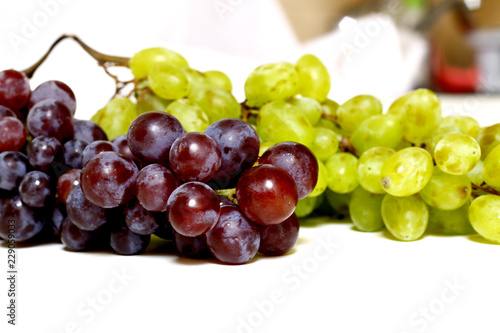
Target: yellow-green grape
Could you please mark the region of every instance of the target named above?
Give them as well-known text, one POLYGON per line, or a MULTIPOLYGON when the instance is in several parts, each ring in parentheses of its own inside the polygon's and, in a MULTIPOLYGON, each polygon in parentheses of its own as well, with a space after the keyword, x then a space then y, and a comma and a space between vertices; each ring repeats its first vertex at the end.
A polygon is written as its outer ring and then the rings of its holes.
POLYGON ((411 96, 411 92, 402 96, 395 101, 391 105, 387 111, 387 114, 390 115, 394 116, 400 119, 403 117, 406 110, 406 103, 410 96, 411 96))
POLYGON ((188 99, 200 106, 207 115, 211 123, 224 118, 241 118, 241 107, 232 94, 222 89, 215 86, 207 86, 196 87, 192 89, 188 99))
POLYGON ((478 143, 480 144, 482 156, 484 159, 488 155, 491 150, 500 144, 500 123, 491 126, 480 129, 477 139, 478 143))
POLYGON ((290 101, 290 103, 299 109, 306 117, 313 126, 316 125, 320 118, 321 118, 322 110, 320 103, 311 98, 303 97, 301 98, 295 98, 290 101))
POLYGON ((336 112, 337 118, 337 122, 343 132, 348 134, 353 133, 362 122, 369 117, 382 114, 382 103, 376 98, 369 95, 359 95, 347 101, 343 104, 339 106, 336 112))
POLYGON ((454 126, 458 127, 466 134, 472 137, 476 138, 479 133, 480 129, 480 125, 479 125, 478 121, 471 117, 467 116, 460 116, 457 115, 453 116, 448 116, 443 118, 439 126, 454 126))
POLYGON ((496 146, 498 147, 493 148, 486 157, 483 164, 483 178, 485 183, 496 190, 500 190, 500 146, 496 146))
POLYGON ((357 173, 356 169, 358 160, 354 155, 347 153, 335 153, 325 164, 328 175, 328 188, 333 191, 339 193, 348 193, 354 191, 359 184, 357 178, 357 173))
POLYGON ((190 84, 192 90, 206 85, 210 85, 211 84, 207 78, 206 74, 192 68, 188 67, 183 67, 180 69, 182 69, 190 84))
POLYGON ((407 241, 411 241, 416 240, 422 236, 427 227, 429 219, 429 213, 428 208, 424 201, 417 195, 405 197, 397 197, 387 194, 384 198, 382 204, 382 217, 385 225, 394 237, 400 240, 407 241))
POLYGON ((407 148, 413 147, 413 145, 404 139, 400 142, 400 144, 393 150, 397 151, 407 148))
POLYGON ((186 97, 189 93, 190 89, 190 84, 183 70, 177 67, 166 64, 158 64, 152 68, 148 76, 149 85, 152 91, 161 98, 174 100, 186 97))
MULTIPOLYGON (((334 131, 336 134, 338 129, 332 121, 322 118, 316 123, 315 127, 320 128, 325 128, 334 131)), ((337 133, 336 135, 338 136, 337 133)))
POLYGON ((345 193, 341 194, 341 193, 334 192, 329 189, 327 189, 325 193, 328 204, 331 206, 336 213, 345 217, 349 216, 349 209, 352 193, 353 192, 345 193))
POLYGON ((259 112, 257 120, 257 127, 259 136, 265 141, 272 141, 276 142, 289 141, 293 141, 298 142, 306 146, 311 147, 315 137, 314 128, 303 114, 297 108, 290 104, 282 101, 267 103, 259 112))
POLYGON ((404 138, 408 141, 417 145, 425 142, 431 138, 435 130, 439 126, 441 119, 441 106, 438 96, 432 91, 425 89, 419 89, 409 94, 405 104, 403 117, 401 119, 403 127, 404 138))
POLYGON ((209 83, 219 87, 231 93, 232 91, 232 83, 228 76, 224 73, 219 71, 211 70, 213 71, 207 71, 204 73, 207 81, 209 83))
POLYGON ((403 138, 403 129, 397 117, 388 115, 378 115, 365 119, 353 133, 350 139, 351 144, 355 148, 357 156, 359 156, 370 148, 377 147, 385 147, 394 149, 400 144, 403 138))
POLYGON ((500 197, 496 195, 487 194, 489 195, 484 195, 477 198, 472 202, 469 208, 469 219, 472 226, 481 236, 493 242, 500 243, 500 197))
POLYGON ((296 95, 298 90, 298 75, 293 65, 289 63, 275 63, 261 66, 252 71, 246 80, 244 88, 247 101, 246 104, 250 107, 261 107, 265 104, 272 101, 282 101, 290 99, 296 95))
POLYGON ((203 110, 196 104, 186 99, 180 99, 174 102, 173 102, 166 108, 166 112, 172 115, 178 119, 182 124, 185 130, 188 132, 196 131, 197 132, 203 132, 210 124, 209 118, 203 110))
POLYGON ((428 152, 422 148, 410 147, 399 151, 387 159, 382 168, 380 176, 382 186, 385 191, 391 195, 401 197, 410 196, 421 191, 429 181, 433 173, 433 163, 432 158, 428 152))
POLYGON ((460 127, 456 126, 446 126, 441 125, 437 129, 430 140, 429 141, 425 143, 426 149, 431 155, 434 155, 436 145, 437 145, 440 140, 449 135, 454 134, 460 133, 465 134, 465 133, 460 127))
POLYGON ((466 174, 470 180, 473 185, 481 186, 484 182, 483 173, 483 162, 481 159, 474 168, 473 170, 466 174))
POLYGON ((316 206, 317 200, 318 197, 312 197, 308 196, 303 199, 299 200, 295 209, 295 213, 299 219, 307 216, 311 214, 314 210, 316 206))
POLYGON ((188 63, 184 57, 176 52, 165 48, 158 47, 154 48, 150 48, 142 50, 137 53, 131 58, 129 62, 129 66, 135 78, 140 79, 146 77, 150 72, 153 67, 158 64, 167 64, 180 67, 189 67, 188 63))
POLYGON ((441 170, 447 173, 457 175, 463 175, 469 173, 477 164, 481 157, 481 150, 479 145, 475 139, 465 134, 458 133, 449 135, 440 140, 436 146, 434 153, 434 158, 437 165, 441 170))
POLYGON ((108 102, 105 107, 99 110, 91 119, 103 129, 107 135, 109 140, 113 140, 116 137, 127 133, 130 125, 132 122, 138 115, 135 104, 125 97, 117 97, 108 102))
POLYGON ((329 159, 334 153, 336 153, 339 147, 339 141, 335 132, 329 129, 318 127, 314 129, 315 135, 315 139, 312 144, 311 149, 315 156, 321 161, 325 161, 329 159))
POLYGON ((443 210, 455 210, 462 206, 470 200, 472 190, 469 178, 465 175, 453 175, 445 173, 437 167, 434 167, 434 171, 430 180, 424 188, 419 193, 421 197, 428 205, 443 210))
POLYGON ((296 63, 295 67, 299 77, 299 89, 298 93, 305 97, 309 97, 322 102, 326 99, 331 87, 330 76, 328 71, 320 59, 313 55, 304 55, 296 63))
POLYGON ((318 179, 316 184, 313 190, 309 195, 309 197, 315 197, 319 196, 325 192, 328 186, 328 173, 324 163, 319 160, 318 161, 318 179))
POLYGON ((360 185, 367 191, 376 194, 382 194, 386 193, 383 188, 380 179, 381 170, 386 161, 396 152, 392 149, 384 147, 375 147, 368 150, 361 155, 358 161, 357 170, 357 175, 360 185))
POLYGON ((459 208, 454 210, 441 210, 433 207, 429 207, 429 221, 428 230, 435 233, 450 235, 463 235, 474 234, 475 232, 470 223, 468 215, 469 207, 469 202, 459 208))
POLYGON ((146 88, 147 89, 142 89, 138 92, 136 97, 137 101, 137 105, 136 106, 138 114, 140 114, 151 111, 161 111, 165 110, 172 101, 170 100, 164 99, 154 94, 151 90, 146 88))
POLYGON ((327 99, 321 103, 322 110, 322 114, 331 120, 335 118, 336 118, 337 110, 339 106, 340 105, 336 102, 330 99, 327 99))
POLYGON ((378 231, 384 227, 381 211, 382 202, 384 198, 384 195, 369 193, 361 187, 358 187, 352 194, 349 207, 350 216, 353 223, 359 231, 371 232, 378 231))

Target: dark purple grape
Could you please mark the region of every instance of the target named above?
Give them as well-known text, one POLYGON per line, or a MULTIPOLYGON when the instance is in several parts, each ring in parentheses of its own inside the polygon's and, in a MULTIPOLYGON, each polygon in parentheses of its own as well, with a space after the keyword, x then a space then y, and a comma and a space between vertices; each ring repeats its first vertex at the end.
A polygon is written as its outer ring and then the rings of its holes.
POLYGON ((149 244, 151 236, 149 235, 140 235, 135 233, 130 230, 125 226, 122 226, 122 227, 115 231, 111 233, 110 242, 111 247, 118 253, 124 255, 130 255, 137 254, 145 250, 149 244))
POLYGON ((75 251, 82 251, 90 249, 94 245, 95 237, 96 232, 83 230, 79 228, 73 223, 68 216, 63 222, 60 234, 61 242, 69 249, 75 251))
POLYGON ((64 83, 60 81, 50 80, 52 81, 47 81, 39 85, 36 89, 32 91, 31 96, 29 102, 29 108, 41 101, 49 99, 57 100, 66 106, 73 116, 76 110, 76 99, 74 94, 70 87, 64 83))
POLYGON ((14 230, 15 240, 17 242, 25 241, 32 238, 41 232, 45 224, 45 217, 38 211, 32 209, 24 204, 18 194, 11 197, 0 199, 0 237, 5 240, 9 240, 9 230, 14 230))
POLYGON ((146 164, 158 163, 167 166, 169 165, 169 151, 174 141, 180 136, 186 132, 181 123, 173 116, 164 112, 151 111, 142 114, 135 119, 129 127, 128 136, 128 144, 133 155, 140 161, 146 164))
POLYGON ((286 219, 294 212, 298 200, 296 186, 294 181, 286 171, 272 165, 263 164, 252 168, 245 171, 240 178, 236 187, 236 195, 238 204, 245 215, 254 222, 265 225, 276 224, 283 222, 286 219))
POLYGON ((142 235, 150 235, 156 232, 162 225, 166 223, 166 219, 165 214, 160 214, 151 212, 146 209, 136 200, 132 200, 124 207, 124 214, 125 222, 128 228, 135 233, 142 235))
POLYGON ((55 162, 61 162, 63 159, 63 148, 60 142, 56 138, 52 137, 42 136, 38 136, 28 145, 27 154, 29 161, 32 166, 41 170, 46 170, 55 162))
POLYGON ((177 188, 171 195, 168 201, 167 212, 169 220, 174 230, 180 234, 189 237, 194 237, 202 235, 212 228, 216 224, 219 217, 220 205, 217 195, 208 185, 200 182, 188 182, 177 188))
POLYGON ((187 237, 175 232, 174 233, 174 243, 177 250, 181 253, 187 257, 196 259, 209 258, 212 256, 210 251, 206 242, 206 238, 204 235, 196 237, 187 237))
POLYGON ((0 119, 6 117, 13 117, 18 118, 16 113, 7 107, 0 105, 0 119))
POLYGON ((45 172, 35 170, 27 173, 23 178, 19 186, 19 193, 23 202, 30 207, 39 208, 43 207, 50 203, 53 198, 54 191, 53 189, 53 185, 49 176, 45 172))
POLYGON ((25 74, 14 70, 6 70, 1 72, 0 73, 0 104, 14 111, 18 111, 28 104, 30 98, 31 92, 28 79, 25 74))
POLYGON ((21 149, 26 142, 27 138, 27 134, 24 126, 21 121, 14 117, 4 117, 0 119, 0 152, 5 151, 17 151, 21 149))
POLYGON ((92 121, 88 120, 84 120, 74 119, 74 139, 85 140, 83 141, 91 142, 99 140, 108 140, 107 134, 103 131, 101 127, 92 121))
POLYGON ((289 173, 295 182, 297 187, 298 195, 299 200, 304 198, 311 193, 316 185, 318 177, 318 163, 316 158, 312 152, 305 146, 299 143, 293 142, 281 142, 270 147, 259 159, 259 164, 270 164, 278 167, 289 173))
POLYGON ((220 211, 220 216, 216 225, 210 230, 206 234, 207 245, 214 256, 223 263, 234 264, 240 264, 248 262, 254 257, 258 250, 260 242, 260 236, 257 227, 245 217, 239 208, 234 206, 223 206, 220 211))
POLYGON ((100 207, 95 205, 86 198, 80 186, 76 186, 71 191, 68 197, 66 206, 68 215, 71 219, 73 223, 81 229, 89 231, 95 230, 104 225, 107 221, 106 209, 100 207))
POLYGON ((8 190, 9 191, 17 188, 25 174, 31 170, 31 166, 30 165, 27 157, 23 154, 19 152, 11 152, 6 152, 0 153, 0 189, 8 190))
POLYGON ((143 207, 150 211, 158 212, 162 212, 166 210, 168 199, 174 190, 182 184, 175 176, 174 173, 164 166, 157 164, 151 164, 140 170, 137 179, 137 185, 136 196, 143 207))
POLYGON ((48 99, 40 102, 34 105, 29 111, 27 119, 27 127, 32 136, 36 137, 42 135, 54 137, 63 144, 65 141, 72 139, 74 132, 72 115, 65 105, 57 101, 48 99))
POLYGON ((59 177, 57 181, 57 196, 59 201, 65 204, 67 203, 67 199, 70 193, 74 188, 80 184, 81 170, 79 169, 71 169, 59 177))
POLYGON ((278 224, 265 226, 261 225, 257 225, 260 235, 260 243, 259 252, 263 253, 263 254, 275 256, 284 254, 293 248, 298 238, 299 230, 299 220, 294 212, 290 217, 281 223, 278 224))
POLYGON ((125 134, 120 136, 119 136, 112 140, 112 142, 118 146, 121 152, 122 153, 133 160, 136 160, 135 156, 132 153, 128 144, 127 134, 125 134))
POLYGON ((177 177, 184 182, 193 181, 207 182, 212 178, 219 169, 221 165, 221 154, 214 140, 207 135, 202 133, 193 132, 189 132, 177 138, 172 145, 169 156, 171 167, 177 177))
POLYGON ((204 132, 216 142, 222 156, 222 166, 213 178, 213 182, 217 182, 220 188, 224 188, 229 185, 231 180, 238 176, 245 170, 253 166, 258 157, 260 142, 259 138, 255 130, 249 125, 242 120, 227 118, 218 121, 210 125, 204 132))
POLYGON ((60 235, 64 219, 67 217, 66 205, 61 203, 56 203, 53 208, 50 223, 53 230, 56 234, 56 235, 60 235))
POLYGON ((91 142, 91 143, 87 145, 83 151, 82 156, 82 165, 84 165, 93 157, 101 152, 108 151, 113 151, 119 153, 120 153, 120 150, 118 146, 108 141, 99 140, 97 141, 91 142))
POLYGON ((129 158, 124 155, 114 152, 102 152, 90 160, 82 170, 81 185, 86 197, 94 204, 104 208, 110 208, 117 207, 126 203, 135 196, 136 182, 137 176, 139 171, 135 163, 129 158))
POLYGON ((169 221, 165 218, 165 223, 153 234, 156 236, 165 240, 173 240, 174 238, 174 231, 169 221))
POLYGON ((66 142, 63 147, 64 159, 64 163, 68 166, 74 169, 79 169, 83 168, 82 157, 85 148, 90 144, 86 141, 75 139, 66 142))

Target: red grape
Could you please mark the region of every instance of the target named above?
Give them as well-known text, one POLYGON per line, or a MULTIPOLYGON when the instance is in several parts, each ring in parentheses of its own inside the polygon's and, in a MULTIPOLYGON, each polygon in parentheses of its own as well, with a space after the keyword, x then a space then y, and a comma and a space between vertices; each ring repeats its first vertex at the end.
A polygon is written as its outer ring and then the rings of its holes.
POLYGON ((149 244, 150 240, 150 235, 140 235, 135 233, 130 230, 125 226, 123 226, 117 230, 112 232, 110 238, 110 244, 113 249, 118 253, 124 255, 128 255, 137 254, 145 250, 149 244))
POLYGON ((85 196, 80 186, 75 186, 68 195, 66 205, 67 203, 67 212, 73 223, 81 229, 89 231, 95 230, 104 225, 107 221, 106 209, 97 206, 88 200, 85 196))
POLYGON ((101 140, 97 140, 97 141, 92 142, 86 146, 85 147, 81 155, 82 162, 81 160, 82 167, 83 166, 93 157, 101 152, 108 151, 120 152, 120 149, 114 144, 108 141, 101 140))
POLYGON ((166 211, 168 199, 174 190, 182 184, 175 176, 174 173, 164 166, 157 164, 150 164, 139 171, 137 179, 137 191, 136 196, 143 207, 150 211, 159 212, 166 211))
POLYGON ((31 92, 28 79, 25 74, 14 70, 7 70, 0 72, 0 105, 7 107, 14 111, 18 111, 28 104, 30 98, 31 92))
POLYGON ((79 169, 71 169, 66 172, 59 177, 57 181, 57 192, 58 200, 66 205, 69 194, 74 188, 80 184, 81 170, 79 169))
POLYGON ((21 121, 14 117, 4 117, 0 119, 0 152, 5 151, 17 151, 21 149, 26 142, 27 138, 27 134, 24 126, 21 121))
POLYGON ((184 255, 189 258, 200 259, 205 258, 209 258, 212 256, 207 244, 205 234, 197 237, 187 237, 175 232, 174 233, 174 243, 177 250, 184 255))
POLYGON ((88 120, 84 120, 74 119, 74 139, 85 140, 83 141, 91 142, 99 140, 108 140, 107 134, 103 131, 101 127, 92 121, 88 120))
POLYGON ((29 161, 33 167, 43 170, 47 170, 52 163, 57 162, 61 162, 63 159, 63 148, 60 142, 56 138, 44 136, 37 136, 28 146, 27 153, 29 161))
POLYGON ((0 237, 7 241, 8 238, 10 221, 14 221, 14 229, 15 241, 20 242, 25 241, 35 236, 41 232, 45 224, 45 218, 41 212, 31 209, 24 204, 19 196, 15 195, 8 198, 0 198, 0 237))
POLYGON ((74 140, 70 140, 65 143, 63 147, 64 163, 68 166, 74 169, 79 169, 83 168, 82 157, 85 148, 90 144, 86 141, 75 139, 74 140))
POLYGON ((23 202, 27 205, 31 207, 39 208, 43 207, 53 199, 54 190, 53 189, 53 185, 49 176, 43 172, 35 170, 27 173, 23 178, 19 186, 19 193, 23 202))
POLYGON ((34 137, 42 135, 54 137, 63 143, 72 138, 74 134, 73 119, 71 113, 66 106, 59 101, 48 99, 35 104, 29 111, 27 119, 27 127, 29 131, 34 137))
POLYGON ((58 101, 65 105, 73 116, 75 114, 76 108, 76 101, 75 96, 72 90, 64 83, 60 81, 50 80, 52 81, 47 81, 39 85, 36 89, 32 91, 31 96, 29 102, 29 108, 41 101, 48 99, 53 99, 58 101))
POLYGON ((132 200, 124 207, 124 216, 125 222, 128 228, 135 233, 142 235, 150 235, 154 233, 163 225, 166 220, 165 214, 161 214, 155 213, 150 212, 146 209, 136 200, 132 200))
POLYGON ((18 186, 25 174, 31 170, 31 167, 29 163, 28 159, 23 153, 9 151, 7 152, 0 153, 0 189, 6 190, 10 191, 18 187, 18 186))
POLYGON ((298 239, 299 227, 299 220, 294 212, 290 217, 281 223, 278 224, 265 226, 261 225, 257 225, 260 235, 260 243, 259 252, 268 255, 281 255, 292 249, 298 239))

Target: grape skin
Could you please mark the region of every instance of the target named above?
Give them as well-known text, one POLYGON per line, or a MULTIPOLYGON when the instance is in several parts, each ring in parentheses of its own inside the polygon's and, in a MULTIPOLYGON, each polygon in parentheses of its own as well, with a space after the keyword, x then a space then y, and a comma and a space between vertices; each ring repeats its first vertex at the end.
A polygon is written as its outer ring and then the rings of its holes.
POLYGON ((6 70, 1 72, 0 73, 0 105, 4 106, 14 111, 20 111, 23 107, 27 105, 31 95, 31 91, 28 78, 24 73, 13 70, 6 70))
POLYGON ((59 142, 63 143, 73 138, 74 132, 74 127, 72 114, 66 106, 57 100, 47 99, 35 104, 29 111, 26 123, 28 130, 34 137, 42 135, 56 138, 59 142))
POLYGON ((22 202, 21 198, 17 195, 6 198, 0 198, 0 237, 5 240, 9 239, 8 220, 15 220, 15 231, 14 233, 16 242, 21 242, 29 240, 41 232, 46 222, 46 220, 41 211, 37 211, 30 208, 22 202))
POLYGON ((380 176, 381 170, 384 164, 395 152, 393 149, 382 147, 374 147, 364 152, 359 158, 357 168, 357 177, 361 187, 370 192, 376 194, 384 194, 385 192, 380 181, 380 176))
POLYGON ((367 191, 360 187, 358 187, 352 194, 349 206, 349 213, 354 226, 361 231, 368 232, 372 232, 377 231, 383 228, 384 224, 381 211, 382 203, 385 195, 374 194, 367 191))
POLYGON ((279 224, 263 226, 264 225, 257 225, 260 236, 260 243, 258 251, 266 255, 274 256, 283 255, 292 249, 298 239, 299 231, 299 221, 296 214, 292 214, 288 219, 279 224))
POLYGON ((48 175, 40 171, 31 171, 26 174, 23 178, 19 186, 19 191, 22 201, 27 205, 31 207, 38 208, 44 207, 46 205, 50 202, 53 196, 54 192, 52 181, 48 175))
POLYGON ((107 222, 106 209, 97 206, 88 200, 85 196, 79 184, 70 191, 66 202, 68 215, 72 222, 79 228, 83 230, 90 231, 98 229, 107 222))
POLYGON ((500 146, 496 146, 498 147, 493 148, 486 157, 483 164, 483 178, 485 183, 497 190, 500 190, 500 146))
POLYGON ((471 137, 467 135, 458 133, 449 135, 441 139, 437 144, 434 152, 434 156, 436 164, 444 172, 455 175, 463 175, 473 170, 474 168, 480 160, 481 156, 481 150, 479 144, 471 137))
POLYGON ((30 171, 31 169, 28 159, 23 153, 17 152, 8 151, 6 152, 0 153, 0 189, 6 190, 10 191, 17 187, 26 173, 30 171))
POLYGON ((53 99, 58 101, 65 105, 73 116, 76 111, 76 99, 74 94, 70 87, 63 82, 54 80, 50 80, 43 83, 39 85, 36 89, 32 91, 29 102, 28 106, 30 108, 37 103, 44 100, 49 99, 53 99))
POLYGON ((382 103, 376 98, 369 95, 360 95, 352 98, 339 106, 336 112, 337 121, 343 131, 348 134, 353 133, 362 122, 369 117, 382 114, 382 103))
POLYGON ((396 197, 389 194, 386 194, 382 202, 382 215, 385 225, 393 236, 400 240, 407 241, 411 241, 416 240, 422 236, 426 229, 428 224, 429 216, 428 208, 422 199, 417 195, 402 197, 396 197))
POLYGON ((357 173, 356 168, 359 160, 353 155, 348 153, 336 153, 325 164, 328 174, 328 188, 333 191, 339 193, 350 193, 358 187, 359 183, 357 179, 357 173))
POLYGON ((27 154, 29 161, 32 166, 41 170, 46 170, 50 167, 52 163, 57 162, 61 162, 63 159, 63 148, 60 142, 56 138, 44 136, 39 136, 34 138, 28 146, 27 154))
POLYGON ((150 211, 159 212, 166 211, 169 197, 175 189, 181 185, 181 183, 175 176, 171 170, 159 164, 150 164, 139 171, 137 178, 137 188, 136 197, 143 207, 150 211))
POLYGON ((419 194, 424 201, 431 206, 443 210, 455 210, 467 203, 471 196, 472 190, 470 181, 466 175, 451 175, 443 172, 438 167, 434 167, 433 173, 431 179, 419 194))
POLYGON ((313 55, 308 54, 302 56, 297 62, 295 66, 298 76, 298 80, 299 84, 298 93, 305 97, 313 98, 320 102, 324 102, 326 99, 331 87, 330 76, 328 71, 320 59, 313 55))
POLYGON ((483 195, 475 199, 471 204, 469 208, 469 218, 472 226, 480 235, 486 239, 496 243, 500 243, 500 196, 488 194, 487 195, 483 195))

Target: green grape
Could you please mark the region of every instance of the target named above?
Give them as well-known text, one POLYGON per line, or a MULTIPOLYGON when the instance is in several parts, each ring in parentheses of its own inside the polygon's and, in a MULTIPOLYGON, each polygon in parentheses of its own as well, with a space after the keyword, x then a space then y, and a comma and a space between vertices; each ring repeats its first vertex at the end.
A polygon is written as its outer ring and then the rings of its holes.
POLYGON ((405 197, 397 197, 387 194, 383 199, 381 211, 384 223, 393 236, 400 240, 407 241, 411 241, 416 240, 422 236, 427 227, 429 219, 429 213, 428 208, 424 201, 417 195, 405 197))
POLYGON ((136 97, 137 101, 137 105, 136 106, 138 114, 140 114, 151 111, 161 111, 165 110, 172 101, 171 100, 167 100, 155 95, 149 88, 139 90, 136 97))
POLYGON ((429 206, 429 221, 428 230, 439 234, 454 235, 466 235, 475 233, 475 232, 470 223, 468 215, 469 207, 469 202, 457 209, 453 210, 443 210, 429 206))
POLYGON ((497 146, 490 151, 486 157, 483 164, 483 178, 485 183, 496 190, 500 190, 500 146, 497 146))
POLYGON ((293 65, 288 63, 275 63, 261 66, 252 71, 246 80, 244 88, 247 101, 246 104, 250 107, 254 107, 258 108, 269 102, 276 101, 282 101, 290 99, 297 94, 298 86, 298 75, 293 65))
POLYGON ((441 170, 447 173, 457 175, 464 175, 471 171, 478 163, 481 157, 480 147, 476 140, 465 134, 458 133, 449 135, 441 139, 436 146, 434 153, 435 162, 441 170))
POLYGON ((471 117, 465 116, 460 116, 457 115, 453 116, 448 116, 443 118, 439 126, 455 126, 460 128, 463 132, 463 133, 475 138, 476 138, 479 133, 480 129, 480 125, 479 125, 478 121, 471 117))
POLYGON ((177 67, 166 64, 158 64, 152 68, 148 76, 149 85, 152 91, 161 98, 174 100, 186 97, 189 93, 191 86, 183 70, 177 67))
POLYGON ((484 182, 483 173, 483 161, 480 160, 474 168, 473 170, 466 174, 470 180, 473 185, 481 186, 484 182))
POLYGON ((259 157, 263 155, 270 147, 276 144, 276 142, 264 142, 262 139, 261 142, 259 152, 259 157))
POLYGON ((397 151, 407 148, 414 147, 413 145, 404 139, 400 142, 400 144, 393 150, 397 151))
POLYGON ((467 202, 468 202, 472 191, 470 179, 465 175, 454 175, 448 174, 442 171, 437 167, 434 167, 433 173, 431 179, 419 194, 424 201, 431 206, 443 210, 455 210, 462 206, 467 202))
MULTIPOLYGON (((337 133, 338 129, 335 124, 332 121, 322 118, 316 123, 315 127, 320 128, 325 128, 331 130, 336 133, 337 133)), ((337 136, 339 135, 337 134, 336 134, 337 136)))
POLYGON ((315 100, 311 98, 303 97, 301 98, 295 98, 290 101, 290 105, 291 104, 298 108, 306 117, 313 126, 317 124, 317 123, 321 117, 322 111, 321 105, 315 100))
POLYGON ((180 67, 189 67, 188 63, 184 57, 176 52, 165 48, 155 47, 157 48, 150 48, 142 50, 137 53, 131 58, 129 62, 129 66, 135 78, 140 79, 146 77, 150 72, 153 67, 158 64, 167 64, 180 67))
POLYGON ((500 144, 500 123, 487 127, 480 130, 477 139, 478 143, 480 144, 482 156, 484 159, 488 155, 491 150, 500 144))
MULTIPOLYGON (((323 193, 317 196, 316 195, 316 200, 314 209, 316 209, 320 207, 325 201, 326 199, 326 195, 324 191, 323 193)), ((326 187, 325 188, 326 190, 326 187)))
POLYGON ((356 168, 358 160, 354 155, 347 153, 336 153, 325 164, 328 175, 328 188, 333 191, 339 193, 350 193, 358 187, 357 173, 356 168))
POLYGON ((116 97, 107 103, 105 107, 99 110, 91 119, 103 129, 107 135, 109 140, 113 140, 116 137, 127 133, 130 125, 132 122, 138 115, 135 104, 125 97, 116 97))
POLYGON ((296 214, 298 218, 303 218, 311 214, 314 210, 316 206, 317 200, 318 197, 312 197, 308 196, 303 199, 299 200, 295 209, 295 214, 296 214))
POLYGON ((207 115, 211 123, 224 118, 241 118, 241 107, 232 94, 222 89, 215 86, 200 86, 202 87, 193 88, 190 93, 188 99, 200 106, 207 115))
POLYGON ((229 92, 230 94, 232 91, 232 83, 228 76, 224 73, 219 71, 211 70, 213 71, 207 71, 204 73, 207 81, 211 84, 223 89, 229 92))
POLYGON ((192 68, 188 67, 183 67, 180 69, 182 69, 184 73, 190 84, 192 90, 206 85, 210 85, 211 83, 208 79, 206 75, 206 74, 192 68))
POLYGON ((309 197, 316 197, 322 195, 326 190, 328 186, 328 173, 324 163, 318 160, 318 179, 314 189, 313 190, 309 195, 309 197))
POLYGON ((426 150, 432 155, 434 155, 436 145, 440 140, 449 135, 454 134, 460 133, 465 134, 460 127, 456 126, 446 126, 441 125, 437 129, 431 138, 428 142, 425 142, 426 150))
POLYGON ((350 139, 351 144, 355 148, 357 156, 359 156, 370 148, 377 147, 385 147, 394 149, 400 144, 403 138, 403 130, 398 118, 389 115, 378 115, 365 119, 353 133, 350 139))
POLYGON ((307 119, 297 108, 290 104, 282 101, 267 103, 260 111, 257 120, 257 127, 259 136, 265 141, 272 141, 276 142, 289 141, 293 141, 298 142, 306 146, 311 147, 315 137, 314 129, 307 119))
POLYGON ((419 192, 426 186, 432 175, 433 171, 433 163, 432 158, 428 152, 422 148, 410 147, 399 151, 387 159, 382 168, 380 175, 383 189, 391 195, 401 197, 410 196, 419 192))
POLYGON ((339 147, 339 141, 335 132, 329 129, 318 127, 314 129, 315 135, 315 139, 312 144, 311 149, 315 156, 321 161, 325 161, 329 159, 334 153, 336 153, 339 147))
POLYGON ((383 188, 380 180, 380 176, 382 167, 385 163, 395 152, 393 149, 382 147, 375 147, 366 151, 360 156, 357 167, 357 175, 360 185, 367 191, 376 194, 382 194, 386 193, 383 188))
POLYGON ((186 99, 180 99, 174 102, 173 102, 166 108, 166 112, 172 115, 178 119, 182 124, 184 128, 187 132, 203 132, 210 124, 209 118, 203 110, 196 104, 186 99))
POLYGON ((359 187, 352 192, 349 208, 350 216, 353 223, 359 231, 371 232, 378 231, 384 227, 381 211, 382 202, 384 198, 384 195, 375 194, 368 192, 361 187, 359 187))
POLYGON ((387 111, 387 115, 391 115, 396 117, 401 120, 402 116, 403 117, 406 110, 406 103, 411 95, 411 93, 409 93, 402 96, 395 101, 393 103, 389 108, 387 111))
POLYGON ((330 99, 327 99, 321 103, 322 109, 322 114, 323 114, 328 118, 336 118, 337 110, 339 106, 340 105, 336 102, 330 99))
POLYGON ((342 215, 346 217, 349 216, 349 209, 352 193, 353 192, 345 193, 340 193, 334 192, 329 189, 325 191, 327 201, 330 206, 337 214, 342 215))
POLYGON ((349 134, 353 133, 362 122, 369 117, 382 114, 382 103, 376 98, 369 95, 359 95, 347 101, 343 104, 339 106, 336 112, 337 118, 337 122, 343 132, 349 134))
POLYGON ((303 55, 297 62, 295 66, 299 79, 299 89, 298 93, 305 97, 309 97, 322 102, 326 99, 331 87, 329 72, 322 62, 315 55, 303 55))
POLYGON ((487 194, 489 195, 484 195, 477 198, 472 202, 469 208, 469 217, 472 227, 483 237, 493 242, 500 243, 500 197, 496 195, 487 194))

